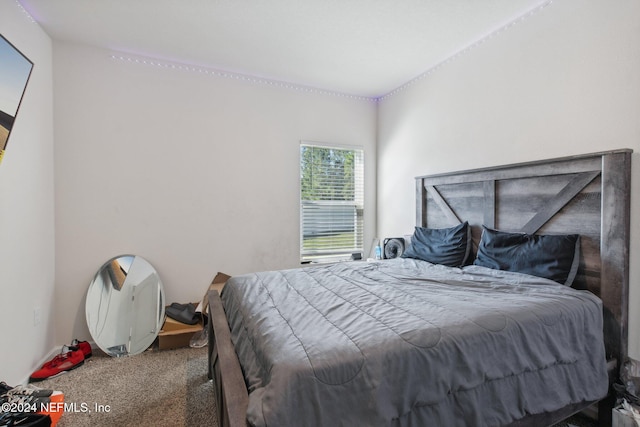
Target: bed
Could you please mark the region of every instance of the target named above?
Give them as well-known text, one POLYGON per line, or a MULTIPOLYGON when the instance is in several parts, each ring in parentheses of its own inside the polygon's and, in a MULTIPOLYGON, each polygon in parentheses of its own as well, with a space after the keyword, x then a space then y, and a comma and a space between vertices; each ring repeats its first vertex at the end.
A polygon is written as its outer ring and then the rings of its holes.
POLYGON ((456 236, 464 235, 474 264, 445 265, 411 257, 375 262, 354 262, 235 276, 228 281, 221 298, 216 291, 209 292, 209 372, 216 385, 219 426, 271 425, 443 425, 530 426, 551 425, 597 402, 600 425, 610 425, 613 396, 609 389, 626 354, 631 149, 416 178, 416 226, 412 243, 420 241, 423 230, 456 230, 456 236), (525 235, 530 240, 555 241, 561 236, 580 236, 566 244, 575 248, 564 277, 544 277, 487 267, 492 257, 490 239, 525 235))

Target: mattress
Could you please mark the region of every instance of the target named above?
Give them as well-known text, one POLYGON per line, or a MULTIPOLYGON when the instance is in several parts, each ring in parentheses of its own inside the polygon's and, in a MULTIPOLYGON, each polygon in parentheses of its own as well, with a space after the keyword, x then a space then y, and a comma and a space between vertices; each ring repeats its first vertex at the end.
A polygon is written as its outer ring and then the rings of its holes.
POLYGON ((607 394, 608 384, 602 328, 602 302, 588 291, 579 291, 545 279, 475 266, 453 268, 403 258, 376 262, 347 262, 325 266, 266 272, 233 277, 227 283, 221 296, 249 393, 248 423, 255 426, 495 426, 506 425, 527 415, 553 411, 570 404, 601 399, 607 394))

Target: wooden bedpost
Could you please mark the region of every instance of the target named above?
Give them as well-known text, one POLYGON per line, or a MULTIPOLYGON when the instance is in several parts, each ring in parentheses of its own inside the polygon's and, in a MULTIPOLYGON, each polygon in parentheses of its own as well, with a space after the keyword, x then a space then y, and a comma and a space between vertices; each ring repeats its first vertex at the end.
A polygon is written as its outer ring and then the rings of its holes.
MULTIPOLYGON (((610 377, 613 381, 620 377, 620 368, 628 356, 628 313, 629 267, 630 217, 630 195, 631 151, 623 151, 602 155, 602 193, 601 252, 601 273, 600 296, 603 302, 604 312, 604 335, 608 358, 616 361, 612 364, 610 377)), ((599 425, 605 427, 612 426, 612 412, 615 405, 616 395, 612 388, 609 395, 599 403, 598 410, 599 425)))
POLYGON ((423 180, 417 177, 416 182, 416 226, 423 227, 426 223, 426 189, 423 180))
POLYGON ((601 272, 601 298, 606 308, 605 315, 605 341, 610 357, 615 357, 618 361, 618 369, 625 360, 628 354, 627 332, 628 324, 629 251, 630 219, 630 186, 631 152, 623 151, 604 155, 602 159, 602 207, 601 256, 602 267, 601 272))
POLYGON ((241 367, 232 342, 230 330, 220 296, 216 290, 208 292, 210 321, 209 350, 209 369, 210 377, 214 380, 216 388, 218 423, 219 427, 247 427, 246 415, 248 404, 248 394, 241 367))

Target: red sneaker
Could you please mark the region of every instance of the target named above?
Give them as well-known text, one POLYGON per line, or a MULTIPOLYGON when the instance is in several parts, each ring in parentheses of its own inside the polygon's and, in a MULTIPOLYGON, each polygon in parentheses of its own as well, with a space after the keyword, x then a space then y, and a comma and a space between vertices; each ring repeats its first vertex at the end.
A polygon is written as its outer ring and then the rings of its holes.
POLYGON ((74 339, 69 347, 71 349, 81 350, 84 356, 84 359, 89 359, 92 355, 92 349, 90 344, 86 341, 79 341, 76 339, 74 339))
POLYGON ((62 353, 56 356, 51 360, 43 365, 42 368, 34 372, 30 377, 30 381, 41 381, 74 369, 84 364, 84 356, 81 350, 72 350, 65 353, 62 353))

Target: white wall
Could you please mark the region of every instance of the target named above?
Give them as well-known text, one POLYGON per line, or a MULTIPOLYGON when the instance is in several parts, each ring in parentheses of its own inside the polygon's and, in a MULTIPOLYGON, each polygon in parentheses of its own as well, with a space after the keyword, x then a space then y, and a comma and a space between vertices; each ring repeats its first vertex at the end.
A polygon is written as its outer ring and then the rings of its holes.
POLYGON ((274 86, 120 61, 110 58, 111 52, 55 41, 54 48, 56 203, 56 254, 57 338, 61 343, 76 337, 87 340, 84 301, 86 290, 97 269, 111 257, 124 253, 139 254, 156 267, 165 285, 167 302, 199 301, 217 271, 233 274, 299 266, 299 140, 359 145, 365 148, 365 242, 371 242, 375 228, 376 106, 375 102, 324 94, 303 92, 274 86))
POLYGON ((0 379, 12 385, 23 382, 54 346, 54 212, 52 48, 50 39, 19 7, 16 2, 0 2, 0 33, 35 64, 10 137, 4 159, 0 165, 0 310, 1 325, 0 355, 0 379), (40 325, 34 325, 34 309, 40 310, 40 325))
POLYGON ((633 0, 610 2, 602 0, 559 0, 437 69, 422 79, 382 101, 379 108, 378 181, 378 231, 381 236, 401 235, 412 232, 415 221, 414 176, 623 148, 634 148, 633 160, 632 197, 630 329, 629 333, 630 355, 640 359, 640 209, 637 191, 640 186, 640 24, 640 2, 633 0))

